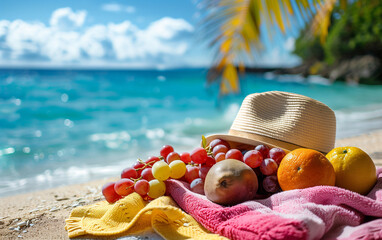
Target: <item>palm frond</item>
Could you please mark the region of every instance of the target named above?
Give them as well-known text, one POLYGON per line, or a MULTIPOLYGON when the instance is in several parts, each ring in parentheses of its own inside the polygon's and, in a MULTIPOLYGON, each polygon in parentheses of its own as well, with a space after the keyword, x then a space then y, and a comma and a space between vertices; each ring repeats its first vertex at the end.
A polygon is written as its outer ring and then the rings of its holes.
MULTIPOLYGON (((337 1, 338 0, 326 0, 318 10, 312 21, 311 29, 314 34, 315 35, 320 36, 320 40, 323 44, 328 34, 328 29, 330 25, 330 18, 335 5, 337 1)), ((340 0, 340 4, 346 6, 344 2, 347 2, 343 0, 340 0)))
POLYGON ((271 39, 272 35, 272 30, 276 29, 285 34, 294 28, 297 23, 301 23, 301 18, 305 24, 311 23, 311 32, 315 35, 319 35, 322 42, 324 42, 328 34, 328 30, 330 23, 331 15, 335 6, 339 2, 340 8, 345 9, 351 0, 244 0, 204 0, 205 12, 208 13, 203 23, 202 28, 204 33, 204 37, 209 40, 210 47, 216 51, 213 64, 208 74, 207 78, 209 83, 217 80, 220 81, 220 94, 223 95, 240 90, 239 86, 238 73, 236 66, 239 66, 240 73, 244 72, 244 66, 248 59, 253 61, 263 49, 261 38, 262 34, 261 27, 264 23, 266 26, 271 39))
POLYGON ((262 24, 267 24, 268 28, 275 27, 284 33, 288 31, 294 23, 298 22, 297 18, 311 18, 317 7, 321 4, 321 0, 297 0, 295 1, 289 0, 206 0, 206 12, 212 12, 205 19, 202 27, 206 33, 206 37, 210 40, 209 44, 216 50, 213 66, 210 70, 208 76, 208 83, 218 79, 220 80, 220 94, 223 95, 232 92, 239 92, 238 72, 235 66, 237 65, 241 67, 241 73, 244 66, 244 59, 252 59, 260 53, 263 49, 260 36, 262 35, 261 28, 262 24), (216 77, 221 75, 221 79, 216 77))

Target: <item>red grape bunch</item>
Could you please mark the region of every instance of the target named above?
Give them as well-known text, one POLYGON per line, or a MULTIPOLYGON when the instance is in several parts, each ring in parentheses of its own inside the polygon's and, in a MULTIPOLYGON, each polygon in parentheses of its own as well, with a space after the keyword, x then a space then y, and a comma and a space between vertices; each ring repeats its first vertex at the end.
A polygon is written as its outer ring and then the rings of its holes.
POLYGON ((191 189, 195 188, 194 186, 199 189, 199 193, 202 193, 201 189, 204 183, 203 181, 210 167, 216 163, 215 159, 213 157, 209 156, 206 149, 199 147, 194 149, 191 153, 185 152, 181 154, 176 153, 171 145, 164 145, 160 151, 160 157, 152 156, 145 161, 139 160, 131 167, 125 168, 121 173, 121 177, 119 181, 106 183, 103 187, 102 192, 105 198, 109 203, 113 203, 122 198, 134 192, 140 194, 144 199, 149 200, 157 198, 164 195, 166 191, 165 181, 168 179, 178 179, 189 182, 191 185, 191 189), (195 179, 195 184, 191 184, 195 179))
POLYGON ((220 139, 215 139, 209 144, 209 148, 217 163, 226 159, 235 159, 241 161, 245 163, 254 170, 257 175, 260 185, 260 189, 259 187, 260 194, 265 193, 265 194, 277 192, 281 190, 278 184, 277 175, 278 167, 282 160, 286 154, 284 150, 280 148, 270 148, 265 145, 258 145, 251 148, 253 149, 231 149, 229 144, 227 141, 220 139))
POLYGON ((168 179, 176 179, 190 183, 190 189, 195 192, 200 194, 204 194, 204 180, 211 167, 217 162, 227 159, 235 159, 243 162, 253 169, 258 177, 260 185, 259 192, 267 194, 280 191, 277 178, 277 169, 286 152, 280 148, 270 148, 265 145, 260 145, 252 147, 252 149, 239 149, 231 148, 230 144, 226 141, 221 139, 216 139, 212 141, 207 145, 206 140, 203 135, 202 140, 202 147, 196 147, 193 151, 189 152, 177 153, 172 146, 166 145, 161 148, 159 155, 150 157, 145 161, 139 160, 131 167, 125 168, 121 174, 121 179, 115 182, 110 182, 104 185, 102 190, 103 194, 108 202, 112 203, 134 192, 138 193, 146 200, 150 200, 165 195, 166 191, 166 186, 165 181, 168 179))

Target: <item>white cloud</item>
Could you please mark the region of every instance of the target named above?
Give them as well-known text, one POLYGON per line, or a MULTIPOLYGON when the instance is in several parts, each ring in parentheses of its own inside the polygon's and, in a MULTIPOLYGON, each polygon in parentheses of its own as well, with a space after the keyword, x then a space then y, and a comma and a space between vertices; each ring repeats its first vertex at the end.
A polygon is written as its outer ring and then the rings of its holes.
POLYGON ((0 20, 0 39, 6 35, 7 30, 10 23, 10 21, 4 20, 0 20))
POLYGON ((126 6, 125 9, 126 12, 129 13, 134 13, 136 11, 135 7, 131 6, 126 6))
POLYGON ((105 11, 116 12, 122 11, 122 5, 118 4, 111 3, 107 4, 103 4, 101 8, 105 11))
POLYGON ((22 20, 8 21, 4 20, 0 21, 0 62, 15 61, 43 61, 52 63, 80 63, 96 61, 122 63, 128 63, 152 65, 177 63, 176 57, 180 58, 189 50, 190 38, 194 30, 193 26, 183 19, 177 19, 166 17, 153 22, 146 28, 140 28, 129 21, 118 23, 110 23, 105 25, 97 24, 84 29, 83 24, 86 19, 86 11, 80 11, 74 12, 69 8, 62 8, 53 12, 49 27, 40 22, 26 22, 22 20))
POLYGON ((290 37, 284 42, 284 49, 289 52, 293 51, 295 47, 295 38, 291 37, 290 37))
POLYGON ((76 32, 53 32, 50 40, 46 42, 46 43, 41 49, 41 54, 54 61, 63 62, 67 62, 80 60, 81 56, 81 49, 78 40, 80 38, 80 34, 76 32))
POLYGON ((85 20, 87 13, 87 12, 83 10, 81 11, 73 12, 71 8, 67 7, 66 8, 62 8, 55 10, 52 14, 50 21, 50 25, 61 30, 71 30, 82 26, 85 20))
POLYGON ((108 30, 106 26, 102 25, 95 25, 90 28, 82 35, 79 43, 81 48, 89 57, 90 58, 101 58, 105 56, 107 52, 105 48, 103 46, 102 42, 107 40, 107 32, 108 30))
POLYGON ((287 52, 285 48, 278 47, 274 47, 274 48, 270 50, 265 52, 260 58, 258 62, 257 61, 258 66, 270 66, 268 67, 275 66, 292 67, 297 65, 301 63, 301 59, 295 55, 288 51, 287 52))
POLYGON ((123 5, 115 3, 110 3, 106 4, 103 4, 101 7, 102 10, 112 12, 121 12, 134 13, 136 11, 135 7, 131 6, 123 5))
POLYGON ((11 50, 9 54, 11 59, 16 59, 24 56, 22 55, 39 57, 40 53, 41 46, 45 45, 45 40, 50 38, 50 32, 43 23, 36 23, 30 24, 25 22, 21 20, 17 20, 8 23, 7 32, 4 41, 4 45, 8 47, 11 50))
MULTIPOLYGON (((291 54, 294 49, 295 42, 295 38, 289 37, 283 41, 278 41, 268 42, 264 52, 260 55, 255 58, 255 62, 248 63, 250 65, 268 67, 292 67, 297 65, 301 63, 301 59, 295 55, 291 54)), ((264 39, 264 41, 269 41, 269 39, 264 39)))
POLYGON ((192 31, 195 29, 190 24, 183 19, 175 19, 167 17, 165 17, 155 22, 151 23, 147 30, 148 35, 152 37, 156 37, 164 39, 170 39, 176 37, 175 35, 181 31, 192 31))

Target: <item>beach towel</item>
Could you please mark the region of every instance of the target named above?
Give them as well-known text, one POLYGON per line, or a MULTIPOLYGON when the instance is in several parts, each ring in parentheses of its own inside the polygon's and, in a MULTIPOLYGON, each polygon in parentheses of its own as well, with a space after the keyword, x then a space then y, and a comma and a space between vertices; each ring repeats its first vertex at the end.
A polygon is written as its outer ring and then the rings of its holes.
POLYGON ((376 184, 367 196, 336 187, 320 186, 303 189, 286 191, 275 194, 265 199, 249 201, 229 207, 224 207, 209 201, 205 196, 191 192, 187 183, 175 180, 168 180, 166 185, 170 194, 180 207, 192 216, 207 229, 230 239, 250 240, 257 239, 382 239, 382 168, 378 168, 377 173, 378 178, 376 184))
POLYGON ((115 238, 130 235, 138 234, 146 230, 151 228, 165 239, 174 240, 185 239, 208 240, 221 240, 226 238, 210 233, 198 223, 189 215, 180 209, 170 196, 164 196, 147 203, 138 193, 133 193, 128 196, 120 200, 113 204, 104 201, 87 206, 79 207, 72 210, 70 217, 66 220, 66 224, 65 228, 68 232, 69 239, 71 238, 88 235, 97 236, 106 236, 115 238))

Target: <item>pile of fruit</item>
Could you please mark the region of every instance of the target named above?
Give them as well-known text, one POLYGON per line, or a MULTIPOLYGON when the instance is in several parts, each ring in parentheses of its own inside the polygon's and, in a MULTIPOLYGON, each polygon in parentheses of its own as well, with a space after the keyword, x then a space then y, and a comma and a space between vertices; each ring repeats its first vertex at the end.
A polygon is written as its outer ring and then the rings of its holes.
POLYGON ((146 201, 165 195, 167 186, 164 182, 168 179, 177 179, 189 183, 192 191, 196 193, 205 195, 211 201, 224 205, 231 205, 251 199, 265 197, 283 190, 299 189, 321 185, 338 186, 363 194, 367 193, 376 182, 376 172, 375 165, 367 154, 361 150, 353 147, 335 148, 326 156, 316 150, 300 148, 287 153, 282 148, 271 148, 265 145, 254 146, 249 149, 233 149, 227 141, 218 138, 206 145, 206 139, 202 137, 202 147, 197 147, 191 152, 177 153, 172 146, 168 145, 163 146, 159 156, 153 156, 144 161, 139 159, 135 165, 127 168, 122 171, 120 180, 108 183, 103 186, 102 192, 108 202, 112 203, 134 192, 139 193, 146 201))
POLYGON ((204 194, 204 185, 205 179, 211 167, 217 163, 227 159, 234 159, 243 162, 255 171, 259 184, 259 188, 258 193, 262 194, 279 192, 281 190, 278 183, 276 175, 279 165, 286 153, 280 148, 270 148, 264 145, 259 145, 250 150, 236 149, 231 149, 229 143, 220 139, 214 139, 207 147, 203 136, 203 147, 197 147, 191 153, 185 152, 181 154, 176 153, 171 145, 164 145, 160 151, 160 156, 154 156, 150 157, 145 161, 139 160, 134 166, 124 169, 121 174, 121 179, 115 182, 110 182, 104 185, 102 192, 108 202, 112 203, 128 195, 133 192, 137 192, 145 199, 150 200, 164 195, 166 191, 166 187, 164 181, 168 179, 177 179, 188 182, 192 191, 200 194, 204 194))

